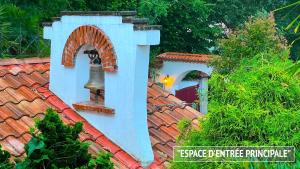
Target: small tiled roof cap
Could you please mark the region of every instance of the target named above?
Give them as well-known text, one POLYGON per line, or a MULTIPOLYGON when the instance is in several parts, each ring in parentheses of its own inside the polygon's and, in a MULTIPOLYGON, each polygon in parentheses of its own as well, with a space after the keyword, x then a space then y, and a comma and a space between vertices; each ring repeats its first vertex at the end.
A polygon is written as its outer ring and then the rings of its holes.
POLYGON ((157 58, 162 59, 160 60, 175 61, 190 62, 205 63, 211 60, 212 59, 212 55, 202 54, 194 54, 188 53, 170 52, 165 52, 167 53, 163 53, 157 56, 157 58))

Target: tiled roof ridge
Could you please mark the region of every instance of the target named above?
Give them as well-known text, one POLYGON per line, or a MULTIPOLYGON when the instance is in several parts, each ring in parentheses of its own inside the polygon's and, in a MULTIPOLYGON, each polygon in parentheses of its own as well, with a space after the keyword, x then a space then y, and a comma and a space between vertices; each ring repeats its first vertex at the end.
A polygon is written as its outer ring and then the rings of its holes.
POLYGON ((195 53, 181 52, 166 52, 164 53, 173 54, 180 54, 193 55, 210 55, 208 54, 201 54, 195 53))
POLYGON ((166 53, 159 54, 157 57, 158 59, 170 61, 176 61, 191 62, 195 62, 199 63, 206 62, 210 61, 213 57, 213 55, 205 54, 198 54, 179 52, 164 52, 166 53))
POLYGON ((206 56, 212 56, 208 54, 198 54, 194 53, 180 52, 166 52, 159 55, 178 55, 193 56, 199 57, 206 56))
POLYGON ((28 58, 24 58, 20 59, 12 58, 0 59, 0 66, 14 65, 27 64, 33 64, 44 63, 48 63, 50 62, 50 58, 48 57, 32 57, 28 58))

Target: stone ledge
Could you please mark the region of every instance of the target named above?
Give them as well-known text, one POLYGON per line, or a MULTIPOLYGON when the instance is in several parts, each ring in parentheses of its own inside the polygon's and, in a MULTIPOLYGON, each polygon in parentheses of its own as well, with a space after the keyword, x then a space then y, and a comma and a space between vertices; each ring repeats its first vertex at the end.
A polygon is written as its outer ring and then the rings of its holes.
POLYGON ((114 109, 109 108, 105 107, 102 103, 97 103, 89 101, 85 102, 82 102, 73 104, 73 108, 74 106, 75 110, 80 111, 87 111, 99 113, 109 114, 113 114, 115 113, 114 109))
POLYGON ((161 30, 162 28, 162 26, 160 25, 134 25, 134 30, 136 31, 140 31, 155 30, 161 30))
POLYGON ((52 22, 43 22, 42 25, 43 27, 48 26, 52 26, 52 22))
POLYGON ((128 17, 123 17, 122 20, 123 23, 127 23, 138 24, 142 24, 147 25, 149 23, 149 19, 147 18, 142 18, 128 17))

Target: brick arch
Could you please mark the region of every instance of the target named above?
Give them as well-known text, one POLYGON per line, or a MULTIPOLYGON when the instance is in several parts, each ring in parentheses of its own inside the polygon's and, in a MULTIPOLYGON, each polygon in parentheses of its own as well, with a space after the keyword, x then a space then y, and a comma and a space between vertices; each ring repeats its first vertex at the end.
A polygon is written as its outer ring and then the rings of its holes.
POLYGON ((95 26, 89 25, 85 25, 77 28, 71 33, 64 47, 62 59, 62 64, 66 67, 74 67, 76 54, 83 45, 92 45, 98 52, 101 58, 102 62, 103 70, 105 71, 112 72, 116 71, 117 68, 116 57, 112 43, 102 30, 95 26))

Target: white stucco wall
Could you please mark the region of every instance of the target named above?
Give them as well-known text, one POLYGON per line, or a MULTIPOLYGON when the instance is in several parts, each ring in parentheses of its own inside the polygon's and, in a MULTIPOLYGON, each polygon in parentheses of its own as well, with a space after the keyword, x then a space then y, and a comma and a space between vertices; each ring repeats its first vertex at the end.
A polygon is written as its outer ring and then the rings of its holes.
POLYGON ((174 83, 170 86, 165 86, 165 89, 169 91, 174 94, 175 94, 176 90, 178 90, 189 86, 193 86, 197 84, 199 84, 199 91, 201 88, 200 108, 200 112, 206 114, 208 111, 208 79, 207 77, 201 78, 197 81, 182 81, 187 74, 192 71, 196 70, 204 73, 210 76, 213 70, 213 67, 209 66, 208 65, 204 63, 200 63, 176 61, 163 61, 163 65, 161 69, 159 71, 159 78, 156 80, 161 82, 168 75, 173 82, 174 83))
POLYGON ((159 71, 159 77, 157 80, 161 81, 161 79, 162 79, 168 75, 174 79, 174 83, 173 84, 170 88, 165 88, 168 90, 172 93, 175 94, 175 91, 179 89, 180 89, 180 83, 181 83, 183 78, 190 72, 194 70, 200 71, 210 76, 212 72, 213 68, 204 63, 194 63, 186 62, 168 61, 164 61, 163 64, 162 68, 159 71))
POLYGON ((89 76, 89 60, 87 56, 82 53, 84 49, 79 51, 74 68, 66 68, 61 63, 63 49, 69 35, 78 27, 84 25, 94 25, 101 29, 108 36, 112 43, 117 57, 117 62, 118 68, 117 72, 105 72, 105 106, 116 110, 114 115, 97 114, 90 112, 78 112, 101 132, 127 152, 138 160, 145 166, 149 164, 153 161, 153 154, 148 131, 147 122, 146 100, 147 94, 147 82, 150 45, 159 44, 159 39, 160 33, 158 30, 140 31, 133 31, 133 24, 127 23, 122 23, 122 16, 62 16, 61 21, 57 21, 53 23, 52 27, 44 27, 44 37, 51 40, 50 90, 62 99, 67 104, 71 107, 73 103, 89 100, 89 91, 83 87, 88 80, 89 76))

